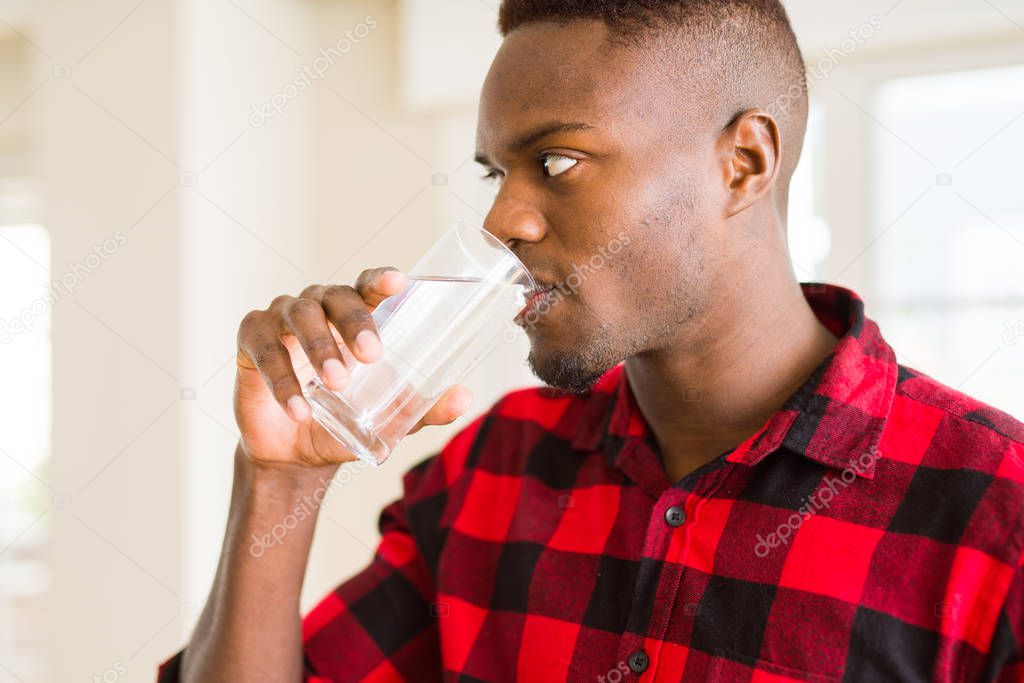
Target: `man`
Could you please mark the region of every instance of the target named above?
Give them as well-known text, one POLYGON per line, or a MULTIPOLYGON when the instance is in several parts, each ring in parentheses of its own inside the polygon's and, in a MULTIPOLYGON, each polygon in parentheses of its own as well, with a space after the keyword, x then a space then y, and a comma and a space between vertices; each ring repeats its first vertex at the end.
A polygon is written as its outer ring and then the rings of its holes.
MULTIPOLYGON (((501 46, 481 92, 477 155, 499 188, 484 226, 510 246, 534 273, 550 301, 523 318, 533 370, 550 388, 512 392, 405 477, 405 495, 381 515, 382 541, 371 566, 332 593, 300 623, 298 600, 316 515, 299 522, 280 546, 254 557, 250 539, 265 534, 350 456, 311 420, 294 369, 307 363, 336 389, 348 378, 330 325, 358 359, 371 362, 381 350, 368 309, 402 288, 403 276, 390 268, 364 272, 355 287, 313 287, 247 316, 240 326, 236 413, 241 432, 225 548, 211 595, 188 648, 162 668, 162 681, 487 681, 491 680, 886 681, 1021 680, 1024 629, 1023 426, 1010 417, 898 363, 856 295, 844 288, 797 283, 788 257, 785 227, 788 185, 799 156, 807 110, 803 61, 785 13, 778 0, 505 0, 500 9, 501 46), (600 268, 578 268, 604 253, 600 268)), ((429 413, 423 424, 446 424, 469 407, 466 390, 454 387, 429 413)))

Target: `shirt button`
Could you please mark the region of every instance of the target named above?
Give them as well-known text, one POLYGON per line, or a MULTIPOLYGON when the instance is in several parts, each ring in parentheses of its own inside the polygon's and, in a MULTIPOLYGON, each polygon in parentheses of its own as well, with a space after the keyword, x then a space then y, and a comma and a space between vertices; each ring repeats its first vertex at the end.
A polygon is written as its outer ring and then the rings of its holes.
POLYGON ((665 519, 668 524, 673 527, 680 527, 685 521, 685 513, 682 507, 678 506, 672 506, 667 509, 665 513, 665 519))
POLYGON ((642 649, 634 652, 629 656, 628 663, 630 669, 636 673, 642 673, 649 667, 649 659, 647 654, 642 649))

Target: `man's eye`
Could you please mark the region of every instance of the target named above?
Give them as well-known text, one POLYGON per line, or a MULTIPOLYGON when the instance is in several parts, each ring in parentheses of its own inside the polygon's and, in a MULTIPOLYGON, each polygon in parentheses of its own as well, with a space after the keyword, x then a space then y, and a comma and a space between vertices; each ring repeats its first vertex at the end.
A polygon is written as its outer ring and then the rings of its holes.
POLYGON ((543 155, 543 160, 544 172, 547 177, 555 177, 570 169, 578 163, 578 160, 563 155, 551 153, 543 155))

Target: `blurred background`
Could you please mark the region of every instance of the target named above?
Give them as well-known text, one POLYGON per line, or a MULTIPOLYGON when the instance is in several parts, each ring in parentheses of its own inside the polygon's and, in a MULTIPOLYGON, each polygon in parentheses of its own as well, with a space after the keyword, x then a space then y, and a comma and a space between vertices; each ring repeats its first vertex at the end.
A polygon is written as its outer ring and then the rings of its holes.
MULTIPOLYGON (((0 5, 0 367, 6 388, 0 400, 0 681, 152 681, 156 665, 184 643, 212 581, 225 521, 236 432, 230 404, 237 324, 246 312, 313 282, 351 282, 362 268, 390 264, 405 268, 456 218, 481 223, 492 195, 472 160, 477 94, 498 41, 495 0, 107 0, 4 0, 0 5)), ((789 0, 788 7, 809 66, 814 108, 790 213, 791 256, 799 279, 829 281, 856 289, 903 362, 1024 419, 1024 219, 1019 162, 1024 146, 1024 7, 1017 0, 864 0, 856 4, 789 0)), ((382 470, 353 467, 325 504, 304 595, 307 607, 371 557, 378 509, 399 492, 400 473, 444 443, 456 426, 410 437, 382 470)), ((508 389, 536 383, 524 365, 526 345, 503 346, 468 382, 476 395, 475 416, 508 389)))

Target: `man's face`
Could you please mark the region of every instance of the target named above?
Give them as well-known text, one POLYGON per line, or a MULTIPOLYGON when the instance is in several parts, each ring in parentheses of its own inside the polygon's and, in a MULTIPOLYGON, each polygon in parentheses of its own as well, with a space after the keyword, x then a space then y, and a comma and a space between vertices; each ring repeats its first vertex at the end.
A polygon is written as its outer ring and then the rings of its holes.
POLYGON ((496 175, 498 192, 484 226, 512 247, 541 284, 559 285, 520 320, 531 340, 530 364, 539 378, 552 385, 580 392, 612 366, 632 355, 687 340, 685 332, 706 308, 722 236, 720 202, 721 172, 716 170, 714 143, 721 122, 705 121, 697 89, 690 100, 685 77, 652 50, 615 48, 606 41, 607 29, 601 22, 576 21, 563 25, 547 22, 524 25, 508 35, 493 63, 482 90, 477 137, 478 160, 496 175), (562 124, 572 125, 517 145, 526 135, 562 124))

